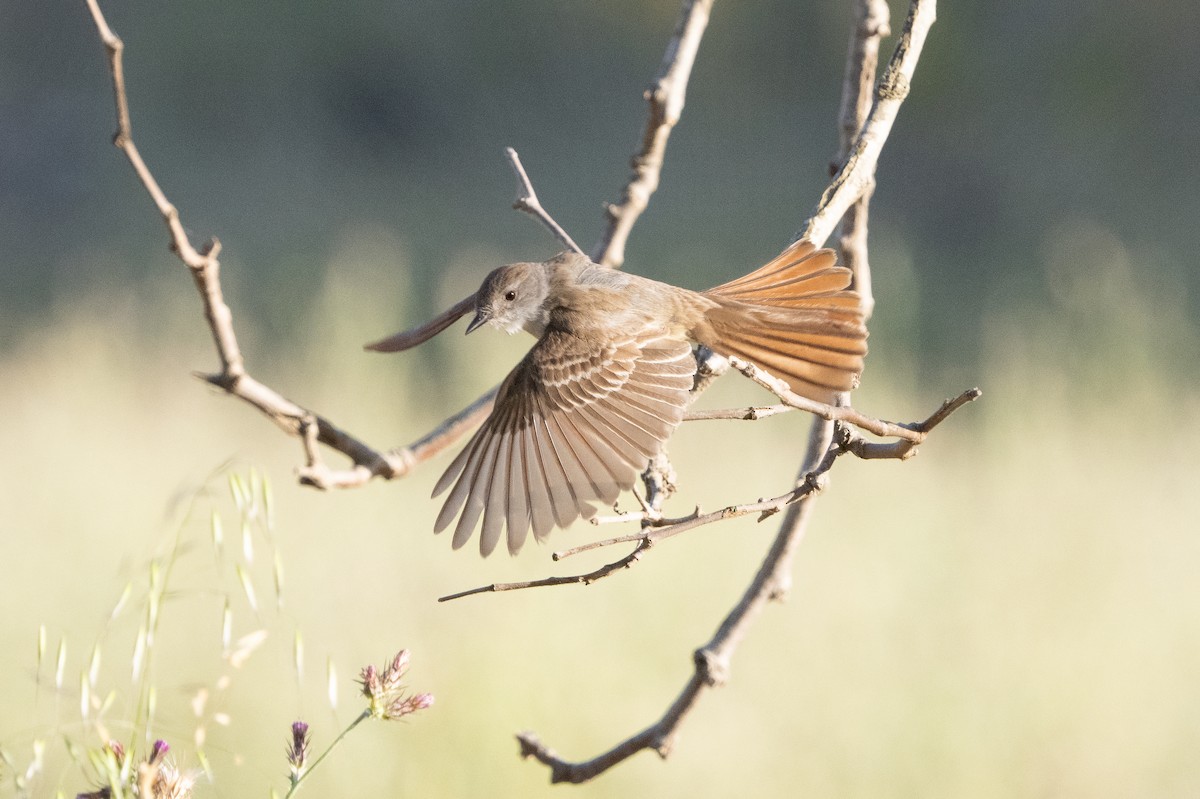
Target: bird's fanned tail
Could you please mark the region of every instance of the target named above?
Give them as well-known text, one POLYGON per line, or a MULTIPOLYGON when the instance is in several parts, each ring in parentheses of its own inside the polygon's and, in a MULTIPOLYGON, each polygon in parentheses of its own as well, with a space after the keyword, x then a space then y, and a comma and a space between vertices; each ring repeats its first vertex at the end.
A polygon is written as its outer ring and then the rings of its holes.
POLYGON ((793 392, 820 402, 832 403, 838 393, 856 388, 863 366, 867 335, 858 294, 848 289, 852 276, 850 270, 836 264, 836 255, 831 249, 817 250, 809 243, 801 240, 756 271, 703 293, 718 304, 706 313, 707 335, 701 341, 719 354, 739 356, 786 380, 793 392))

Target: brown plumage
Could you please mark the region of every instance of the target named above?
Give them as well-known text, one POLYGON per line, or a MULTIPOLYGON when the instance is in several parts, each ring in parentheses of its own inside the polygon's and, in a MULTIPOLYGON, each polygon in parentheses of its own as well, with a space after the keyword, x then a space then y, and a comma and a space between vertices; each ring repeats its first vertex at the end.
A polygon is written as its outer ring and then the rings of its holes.
MULTIPOLYGON (((552 529, 595 514, 596 504, 611 505, 634 481, 681 420, 696 370, 690 342, 702 344, 721 354, 741 357, 786 380, 794 392, 825 403, 855 386, 863 367, 867 334, 849 270, 836 264, 836 254, 799 241, 756 272, 704 292, 696 292, 599 266, 574 253, 562 253, 546 262, 510 264, 489 273, 474 299, 475 316, 467 332, 488 322, 509 332, 525 329, 539 340, 501 385, 492 413, 437 482, 434 497, 450 489, 434 528, 440 532, 458 516, 453 539, 455 549, 467 543, 481 517, 480 553, 489 555, 506 529, 509 553, 518 552, 531 530, 542 541, 552 529)), ((415 338, 402 334, 371 346, 384 351, 410 346, 415 338)), ((440 330, 457 316, 439 318, 440 330)))

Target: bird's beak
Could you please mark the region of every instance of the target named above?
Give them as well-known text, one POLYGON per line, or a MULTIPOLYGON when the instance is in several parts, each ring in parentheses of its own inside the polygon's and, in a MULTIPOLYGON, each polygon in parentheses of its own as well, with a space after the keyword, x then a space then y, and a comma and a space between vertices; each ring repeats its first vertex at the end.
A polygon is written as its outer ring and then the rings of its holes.
POLYGON ((483 325, 490 320, 491 316, 490 312, 484 308, 477 309, 475 316, 466 328, 466 333, 469 334, 483 325))

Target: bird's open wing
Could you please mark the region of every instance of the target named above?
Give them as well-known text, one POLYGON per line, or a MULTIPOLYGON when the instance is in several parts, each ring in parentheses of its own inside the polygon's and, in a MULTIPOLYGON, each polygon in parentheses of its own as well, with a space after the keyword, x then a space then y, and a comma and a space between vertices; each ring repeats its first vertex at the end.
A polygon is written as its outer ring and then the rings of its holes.
POLYGON ((456 549, 467 543, 482 513, 481 553, 486 556, 495 548, 505 527, 510 554, 519 551, 531 527, 538 540, 543 540, 554 526, 565 527, 580 516, 588 518, 595 514, 594 502, 612 505, 621 490, 628 489, 681 420, 696 366, 688 342, 655 329, 629 332, 597 345, 597 337, 585 337, 550 328, 501 385, 493 412, 439 480, 434 497, 454 484, 436 521, 435 532, 441 532, 461 511, 452 542, 456 549))

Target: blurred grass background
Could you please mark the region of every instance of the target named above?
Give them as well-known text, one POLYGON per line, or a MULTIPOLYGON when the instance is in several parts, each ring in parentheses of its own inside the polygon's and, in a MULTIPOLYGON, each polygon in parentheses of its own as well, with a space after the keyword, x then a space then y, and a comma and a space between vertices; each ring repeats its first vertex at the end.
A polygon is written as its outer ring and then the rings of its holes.
MULTIPOLYGON (((230 597, 236 636, 265 627, 271 635, 219 699, 230 725, 210 725, 206 749, 218 779, 200 795, 244 796, 285 782, 281 747, 291 720, 309 720, 319 748, 357 713, 352 675, 404 646, 413 650, 412 687, 436 693, 437 705, 407 723, 358 729, 307 789, 312 795, 521 796, 576 790, 591 796, 1132 796, 1194 796, 1200 788, 1200 645, 1197 327, 1197 30, 1180 24, 1184 3, 945 3, 881 165, 871 228, 877 299, 869 367, 855 404, 870 413, 911 420, 970 384, 986 391, 905 464, 840 462, 800 555, 790 601, 765 612, 737 654, 730 685, 704 700, 666 764, 645 753, 583 789, 549 789, 544 768, 518 761, 511 732, 532 728, 567 757, 589 757, 657 718, 690 673, 690 657, 742 591, 776 527, 742 520, 672 540, 635 569, 598 584, 435 603, 444 592, 588 567, 550 563, 543 548, 485 562, 430 535, 439 463, 403 482, 323 495, 293 484, 299 448, 259 417, 188 376, 214 363, 188 277, 169 254, 159 219, 108 140, 113 127, 106 65, 82 1, 11 6, 0 32, 0 412, 5 424, 0 493, 4 562, 0 591, 0 745, 23 762, 35 737, 53 743, 38 796, 87 788, 55 741, 98 742, 79 724, 78 685, 95 640, 104 640, 99 682, 127 709, 136 609, 105 626, 125 583, 144 593, 149 561, 167 549, 188 499, 208 485, 190 522, 156 654, 157 726, 191 767, 192 695, 220 675, 221 603, 230 597), (249 609, 234 576, 236 516, 219 466, 260 469, 273 483, 285 604, 275 611, 263 541, 254 565, 260 610, 249 609), (69 643, 64 691, 38 690, 35 643, 39 624, 69 643), (231 528, 225 560, 213 565, 207 521, 215 509, 231 528), (294 630, 305 638, 306 672, 298 682, 290 655, 294 630), (341 674, 338 709, 325 699, 326 660, 341 674)), ((419 353, 382 359, 358 345, 425 317, 463 294, 494 264, 552 253, 543 231, 507 209, 514 187, 501 147, 518 148, 545 204, 582 243, 600 231, 599 202, 615 198, 644 120, 639 91, 650 81, 678 7, 675 1, 560 3, 108 3, 111 25, 125 39, 135 138, 195 237, 221 237, 226 291, 252 372, 374 443, 404 443, 499 379, 529 341, 449 334, 419 353)), ((631 240, 627 269, 697 288, 720 282, 773 256, 813 205, 825 181, 850 14, 843 4, 717 3, 658 193, 631 240)), ((753 425, 707 423, 684 427, 672 448, 685 490, 677 503, 715 506, 779 492, 793 474, 807 419, 784 417, 753 425)), ((727 377, 707 405, 756 401, 761 395, 727 377)), ((555 545, 596 535, 584 525, 556 536, 555 545)))

